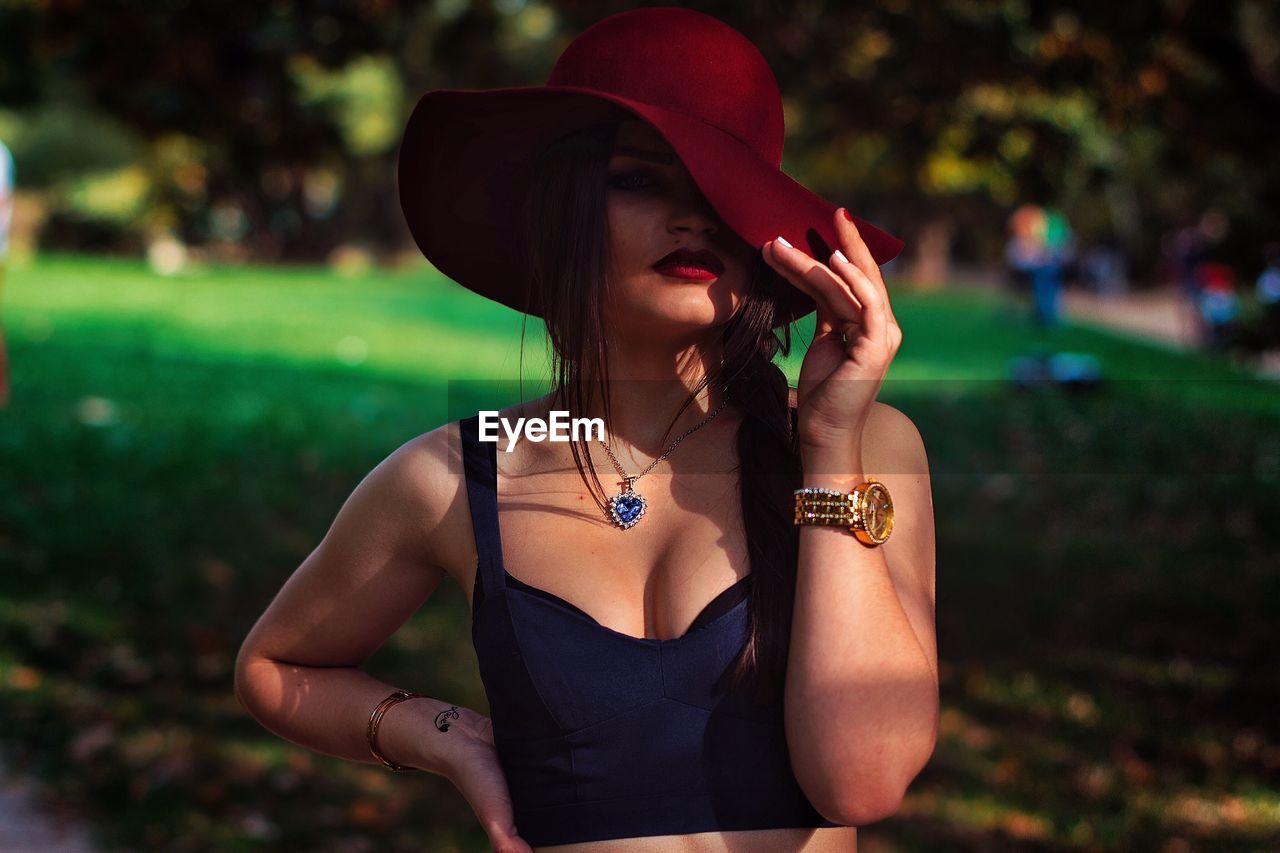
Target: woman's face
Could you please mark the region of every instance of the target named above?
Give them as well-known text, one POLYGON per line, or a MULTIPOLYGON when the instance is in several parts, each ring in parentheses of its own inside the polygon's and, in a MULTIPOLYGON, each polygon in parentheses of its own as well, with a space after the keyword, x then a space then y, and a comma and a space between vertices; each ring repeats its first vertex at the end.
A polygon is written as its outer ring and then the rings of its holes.
POLYGON ((619 316, 607 318, 615 329, 680 332, 717 327, 729 321, 747 290, 747 276, 755 250, 721 222, 665 139, 648 123, 632 119, 620 125, 612 157, 608 163, 606 192, 610 251, 610 282, 619 316), (723 269, 698 276, 653 267, 671 252, 681 249, 712 252, 723 269))

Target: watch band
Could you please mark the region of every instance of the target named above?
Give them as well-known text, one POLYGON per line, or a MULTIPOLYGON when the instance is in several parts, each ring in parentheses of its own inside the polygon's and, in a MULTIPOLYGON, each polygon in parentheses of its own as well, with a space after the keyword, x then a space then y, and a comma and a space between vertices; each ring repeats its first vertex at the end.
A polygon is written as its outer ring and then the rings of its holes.
POLYGON ((880 539, 867 529, 864 498, 868 490, 874 486, 882 490, 884 486, 872 477, 847 492, 821 487, 807 487, 795 490, 795 525, 835 526, 847 529, 863 544, 873 546, 881 544, 887 539, 892 526, 890 522, 880 539))

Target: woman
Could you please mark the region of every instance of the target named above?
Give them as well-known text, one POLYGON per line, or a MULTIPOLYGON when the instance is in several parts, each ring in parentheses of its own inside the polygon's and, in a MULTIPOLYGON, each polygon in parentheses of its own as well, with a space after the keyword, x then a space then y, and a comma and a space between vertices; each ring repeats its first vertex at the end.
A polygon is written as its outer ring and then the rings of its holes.
POLYGON ((510 453, 482 440, 478 414, 444 425, 397 448, 353 492, 320 545, 282 589, 244 643, 237 667, 237 694, 259 721, 289 740, 343 758, 445 774, 468 800, 496 850, 853 850, 858 826, 890 815, 934 748, 938 711, 931 497, 923 444, 910 419, 874 399, 901 339, 877 265, 901 249, 901 242, 814 196, 781 174, 781 101, 762 57, 743 37, 714 18, 684 9, 654 8, 615 14, 588 29, 564 52, 546 88, 427 93, 412 116, 401 151, 400 196, 412 233, 431 261, 461 285, 545 319, 556 358, 551 394, 500 412, 509 423, 558 411, 605 421, 603 440, 517 441, 510 453), (472 635, 492 716, 381 683, 358 668, 449 576, 471 594, 472 635), (770 359, 790 346, 773 331, 817 306, 817 330, 794 390, 770 359), (828 249, 819 260, 761 230, 828 249), (851 522, 849 493, 866 512, 851 522))

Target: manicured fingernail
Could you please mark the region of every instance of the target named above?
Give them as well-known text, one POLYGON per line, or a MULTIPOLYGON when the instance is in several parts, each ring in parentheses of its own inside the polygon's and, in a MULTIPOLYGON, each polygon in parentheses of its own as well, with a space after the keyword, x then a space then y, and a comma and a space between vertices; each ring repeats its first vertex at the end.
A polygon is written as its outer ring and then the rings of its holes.
POLYGON ((793 248, 791 243, 790 243, 783 237, 779 235, 775 239, 784 246, 788 248, 793 248))
POLYGON ((839 248, 833 254, 833 258, 841 263, 847 264, 850 263, 847 258, 839 248))
POLYGON ((848 208, 841 208, 841 212, 846 220, 852 223, 854 221, 853 218, 847 209, 848 208))

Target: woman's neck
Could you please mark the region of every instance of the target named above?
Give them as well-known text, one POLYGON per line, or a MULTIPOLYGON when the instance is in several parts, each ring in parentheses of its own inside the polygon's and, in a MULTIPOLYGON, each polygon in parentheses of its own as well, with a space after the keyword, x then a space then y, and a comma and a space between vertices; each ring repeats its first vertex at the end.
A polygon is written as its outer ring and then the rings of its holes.
MULTIPOLYGON (((727 397, 719 382, 697 390, 694 402, 681 412, 670 434, 663 440, 669 424, 703 379, 721 365, 723 355, 718 340, 712 347, 703 342, 680 345, 669 341, 630 339, 609 345, 609 379, 605 390, 609 398, 610 429, 605 439, 617 450, 622 446, 635 447, 638 453, 654 456, 661 454, 676 436, 702 422, 706 417, 719 409, 717 419, 725 416, 728 406, 720 407, 727 397)), ((587 388, 589 397, 580 411, 571 411, 570 416, 604 418, 603 396, 599 387, 593 385, 587 388)))

